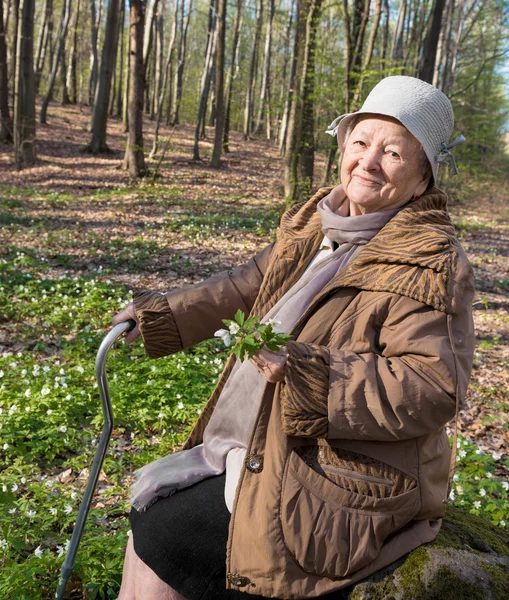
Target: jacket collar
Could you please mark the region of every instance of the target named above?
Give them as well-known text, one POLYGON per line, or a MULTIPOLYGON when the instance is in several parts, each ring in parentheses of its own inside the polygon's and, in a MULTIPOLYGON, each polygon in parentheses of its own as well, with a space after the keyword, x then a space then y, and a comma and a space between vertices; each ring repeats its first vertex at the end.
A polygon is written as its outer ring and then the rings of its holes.
MULTIPOLYGON (((339 275, 328 284, 320 296, 339 287, 351 287, 371 291, 383 291, 407 296, 446 313, 453 312, 451 275, 457 258, 457 241, 454 227, 446 210, 447 195, 437 188, 433 188, 403 209, 369 242, 339 275)), ((303 257, 312 257, 319 247, 323 237, 320 218, 316 210, 316 204, 331 191, 331 187, 321 189, 307 202, 293 207, 283 216, 278 236, 280 250, 279 257, 297 261, 300 266, 299 271, 303 271, 308 261, 303 257)))

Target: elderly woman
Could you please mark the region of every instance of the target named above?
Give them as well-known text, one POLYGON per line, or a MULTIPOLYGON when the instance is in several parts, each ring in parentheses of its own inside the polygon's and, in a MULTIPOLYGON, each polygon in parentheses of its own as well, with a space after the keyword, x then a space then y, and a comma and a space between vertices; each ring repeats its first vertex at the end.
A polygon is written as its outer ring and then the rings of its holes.
POLYGON ((331 126, 343 153, 340 187, 320 189, 311 200, 296 206, 283 215, 276 241, 239 268, 214 276, 198 285, 166 293, 143 292, 113 322, 136 318, 137 326, 127 341, 141 333, 149 357, 158 357, 187 348, 210 337, 239 309, 267 320, 275 317, 293 340, 275 354, 264 349, 249 362, 230 357, 217 386, 182 451, 142 468, 133 490, 132 532, 127 551, 120 600, 209 599, 260 597, 291 599, 327 596, 370 575, 438 534, 447 501, 451 454, 444 426, 456 413, 467 389, 473 353, 472 273, 446 210, 447 196, 434 186, 438 163, 453 160, 448 142, 453 126, 453 110, 447 97, 433 86, 411 77, 388 77, 374 88, 360 111, 339 117, 331 126))

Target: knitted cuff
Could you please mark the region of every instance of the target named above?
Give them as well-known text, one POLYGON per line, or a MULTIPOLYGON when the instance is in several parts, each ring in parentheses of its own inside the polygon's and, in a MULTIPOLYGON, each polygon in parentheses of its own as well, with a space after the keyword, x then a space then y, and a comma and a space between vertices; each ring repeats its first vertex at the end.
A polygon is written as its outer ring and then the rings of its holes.
POLYGON ((183 348, 179 332, 172 312, 165 295, 159 292, 148 291, 134 293, 134 308, 139 321, 140 330, 147 355, 151 358, 157 358, 178 352, 183 348))
POLYGON ((287 435, 294 436, 317 438, 327 438, 328 426, 329 363, 329 352, 325 347, 313 344, 307 344, 299 342, 289 342, 287 345, 288 355, 285 378, 281 393, 281 408, 283 432, 287 435))

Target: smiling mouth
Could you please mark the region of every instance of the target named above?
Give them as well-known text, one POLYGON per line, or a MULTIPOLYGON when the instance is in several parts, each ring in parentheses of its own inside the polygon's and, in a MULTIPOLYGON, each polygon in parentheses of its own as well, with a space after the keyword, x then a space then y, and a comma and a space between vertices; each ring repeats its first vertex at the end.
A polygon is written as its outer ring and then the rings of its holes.
POLYGON ((354 177, 361 181, 362 183, 373 186, 376 185, 381 185, 381 182, 375 180, 371 180, 363 177, 357 174, 354 174, 353 177, 354 177))

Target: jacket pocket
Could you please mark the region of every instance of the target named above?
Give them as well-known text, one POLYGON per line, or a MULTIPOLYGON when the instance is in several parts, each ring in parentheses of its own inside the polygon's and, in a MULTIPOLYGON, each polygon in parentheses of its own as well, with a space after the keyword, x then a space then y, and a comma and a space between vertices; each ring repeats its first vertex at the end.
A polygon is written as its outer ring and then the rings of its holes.
POLYGON ((377 557, 387 537, 400 529, 418 513, 420 506, 420 490, 414 479, 392 467, 365 457, 355 454, 360 469, 352 470, 338 464, 333 455, 343 461, 346 452, 329 447, 315 447, 296 448, 289 456, 285 470, 282 491, 280 516, 285 544, 299 565, 307 572, 331 578, 344 577, 364 567, 377 557), (311 452, 316 452, 316 462, 310 459, 311 452), (373 474, 371 467, 381 472, 377 475, 373 474), (366 462, 362 469, 362 458, 366 462))

